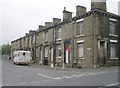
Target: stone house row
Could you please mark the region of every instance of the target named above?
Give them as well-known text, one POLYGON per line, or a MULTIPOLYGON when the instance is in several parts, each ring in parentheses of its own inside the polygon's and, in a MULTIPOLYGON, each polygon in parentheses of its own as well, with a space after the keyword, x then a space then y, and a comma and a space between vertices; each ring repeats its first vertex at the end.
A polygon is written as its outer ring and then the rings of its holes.
POLYGON ((72 12, 68 11, 67 12, 65 7, 63 13, 63 21, 60 20, 62 19, 54 18, 53 17, 53 22, 45 22, 45 26, 38 25, 40 26, 37 30, 30 30, 29 33, 26 33, 25 36, 15 40, 11 42, 11 55, 13 58, 13 52, 17 50, 27 50, 31 51, 32 60, 36 63, 43 65, 55 66, 64 67, 78 67, 82 68, 87 67, 108 66, 114 65, 118 65, 118 36, 120 25, 120 18, 119 16, 112 13, 106 11, 106 2, 91 2, 91 10, 87 12, 86 13, 86 8, 82 6, 76 6, 76 16, 72 18, 72 12))

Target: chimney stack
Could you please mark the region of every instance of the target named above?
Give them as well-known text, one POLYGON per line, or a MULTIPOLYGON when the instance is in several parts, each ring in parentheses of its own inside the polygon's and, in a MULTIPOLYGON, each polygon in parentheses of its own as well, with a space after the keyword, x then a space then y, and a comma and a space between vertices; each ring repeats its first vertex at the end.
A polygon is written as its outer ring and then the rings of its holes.
POLYGON ((47 28, 53 26, 53 23, 51 22, 45 22, 45 28, 47 28))
POLYGON ((39 30, 45 29, 44 28, 44 26, 40 25, 39 26, 39 30))
POLYGON ((86 7, 82 6, 78 6, 80 5, 76 6, 76 16, 82 15, 86 13, 86 7))
POLYGON ((64 7, 63 16, 63 21, 68 20, 72 18, 72 12, 66 11, 66 7, 64 7))
POLYGON ((106 1, 108 0, 91 0, 91 9, 93 10, 94 9, 98 9, 106 11, 106 1))
POLYGON ((53 18, 53 24, 55 25, 60 23, 61 21, 61 19, 55 18, 53 18))
POLYGON ((25 36, 28 36, 29 34, 30 33, 26 33, 25 36))
POLYGON ((30 34, 32 34, 36 32, 34 30, 30 30, 29 33, 30 34))

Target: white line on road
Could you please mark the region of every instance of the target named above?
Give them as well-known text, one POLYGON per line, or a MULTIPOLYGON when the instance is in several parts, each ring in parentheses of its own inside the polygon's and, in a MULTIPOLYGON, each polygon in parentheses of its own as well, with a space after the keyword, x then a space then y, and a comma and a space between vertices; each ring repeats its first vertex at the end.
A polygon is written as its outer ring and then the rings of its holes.
POLYGON ((120 83, 112 83, 114 84, 105 85, 108 86, 112 86, 120 84, 120 83))
POLYGON ((52 77, 40 74, 38 74, 36 75, 42 76, 46 78, 52 78, 52 77))
POLYGON ((61 78, 72 78, 72 76, 64 76, 61 78))
POLYGON ((98 88, 103 88, 112 86, 116 86, 115 85, 119 87, 118 84, 120 84, 120 82, 118 83, 114 83, 107 85, 105 85, 98 88))
POLYGON ((80 77, 86 74, 82 74, 80 75, 71 75, 74 77, 80 77))
MULTIPOLYGON (((40 74, 36 74, 38 75, 46 78, 58 80, 59 79, 67 78, 80 77, 85 76, 83 77, 88 76, 90 76, 103 74, 108 73, 107 71, 103 72, 98 72, 85 74, 75 75, 67 76, 55 77, 51 77, 46 75, 40 74)), ((113 85, 115 84, 110 84, 113 85)), ((108 84, 108 86, 109 86, 109 85, 108 84)))
POLYGON ((59 80, 57 79, 63 79, 60 77, 55 77, 51 79, 59 80))

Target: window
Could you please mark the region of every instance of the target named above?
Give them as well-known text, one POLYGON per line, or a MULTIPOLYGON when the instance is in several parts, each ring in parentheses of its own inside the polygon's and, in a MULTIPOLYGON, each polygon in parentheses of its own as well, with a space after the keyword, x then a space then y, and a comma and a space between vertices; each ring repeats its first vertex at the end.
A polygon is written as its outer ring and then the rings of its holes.
POLYGON ((114 22, 110 22, 110 34, 112 34, 116 35, 117 32, 116 27, 116 23, 114 22))
POLYGON ((110 58, 117 58, 118 56, 117 47, 117 43, 110 43, 110 58))
POLYGON ((78 22, 78 29, 77 33, 78 35, 82 35, 83 33, 83 22, 78 22))
POLYGON ((33 38, 33 44, 35 44, 35 35, 31 38, 33 38))
POLYGON ((39 43, 39 36, 40 35, 36 34, 36 45, 40 44, 39 43))
POLYGON ((60 39, 61 37, 61 31, 62 33, 61 27, 57 29, 56 30, 56 39, 60 39))
POLYGON ((45 32, 45 42, 48 42, 48 32, 45 32))
POLYGON ((57 56, 60 57, 61 57, 61 51, 62 53, 61 49, 61 45, 58 45, 57 48, 58 49, 57 56))
POLYGON ((83 43, 80 43, 77 45, 78 49, 78 58, 83 58, 83 43))
POLYGON ((48 57, 48 46, 46 46, 45 49, 45 57, 48 57))

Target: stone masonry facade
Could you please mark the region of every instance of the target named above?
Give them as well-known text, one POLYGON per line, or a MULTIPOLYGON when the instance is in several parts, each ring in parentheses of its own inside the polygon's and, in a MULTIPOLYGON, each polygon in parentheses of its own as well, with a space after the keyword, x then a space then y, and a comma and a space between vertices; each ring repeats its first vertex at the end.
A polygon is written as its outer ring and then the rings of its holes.
POLYGON ((33 62, 42 65, 46 65, 54 67, 55 66, 69 68, 67 67, 79 68, 92 67, 111 66, 118 65, 118 37, 120 25, 120 16, 114 14, 106 11, 106 0, 103 1, 105 2, 95 2, 91 1, 91 10, 87 12, 86 13, 86 8, 82 6, 76 6, 76 16, 72 18, 72 12, 66 11, 66 8, 64 8, 63 13, 63 20, 57 18, 53 18, 53 22, 45 22, 45 26, 39 25, 38 29, 36 30, 30 30, 29 33, 26 33, 25 36, 15 40, 11 42, 11 54, 12 58, 13 56, 14 51, 19 50, 26 50, 31 51, 31 54, 33 62))

